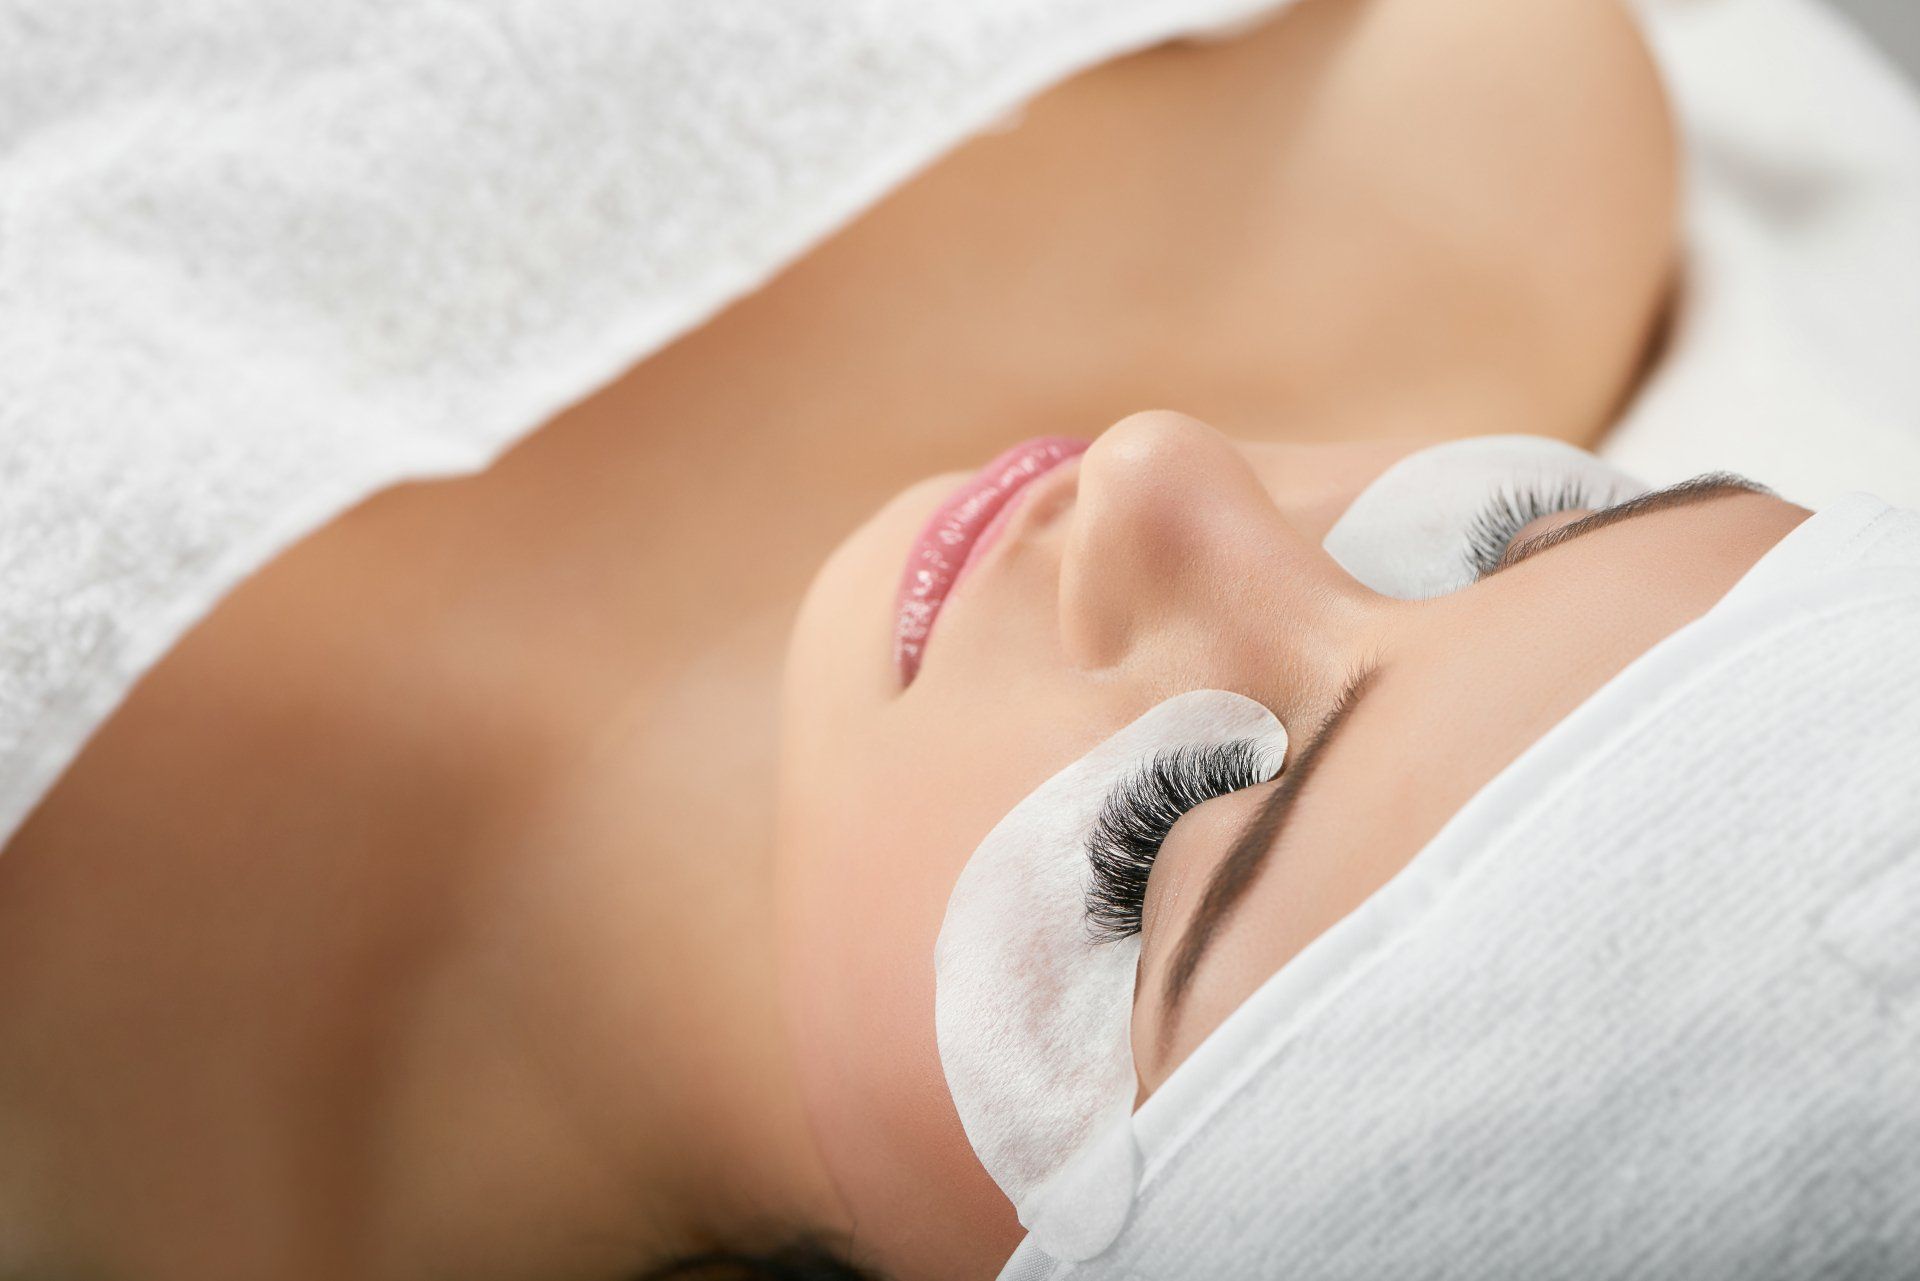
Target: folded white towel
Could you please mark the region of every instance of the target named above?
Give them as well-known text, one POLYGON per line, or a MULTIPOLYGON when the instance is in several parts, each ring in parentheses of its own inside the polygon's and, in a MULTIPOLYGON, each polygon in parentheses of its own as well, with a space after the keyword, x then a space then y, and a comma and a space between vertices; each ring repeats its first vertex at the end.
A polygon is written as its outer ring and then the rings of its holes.
MULTIPOLYGON (((1231 24, 1276 6, 1274 0, 577 0, 327 5, 288 0, 68 3, 64 0, 0 0, 0 839, 4 841, 137 677, 245 573, 368 493, 401 480, 473 470, 556 411, 751 288, 968 133, 1077 69, 1168 37, 1231 24)), ((1782 256, 1797 284, 1732 328, 1707 326, 1731 353, 1698 377, 1670 376, 1655 413, 1622 435, 1622 464, 1657 482, 1672 468, 1646 451, 1700 423, 1747 424, 1749 392, 1780 404, 1781 450, 1750 468, 1796 493, 1784 464, 1865 459, 1861 482, 1888 491, 1898 445, 1850 422, 1913 425, 1920 391, 1903 360, 1862 358, 1861 334, 1895 348, 1914 328, 1873 290, 1831 291, 1845 277, 1914 293, 1920 148, 1899 149, 1917 114, 1882 66, 1799 0, 1700 0, 1654 19, 1676 86, 1720 160, 1697 174, 1730 210, 1695 223, 1693 316, 1711 318, 1721 291, 1750 289, 1749 272, 1782 256), (1758 377, 1738 356, 1758 326, 1781 376, 1758 377), (1822 322, 1769 334, 1772 317, 1804 306, 1822 322), (1810 173, 1821 199, 1795 200, 1810 173), (1770 100, 1796 84, 1790 109, 1770 100)), ((1715 429, 1709 465, 1745 464, 1715 429)))
POLYGON ((1132 1216, 1117 1242, 1091 1262, 1056 1265, 1029 1238, 1002 1272, 1003 1281, 1160 1277, 1687 1278, 1691 1281, 1911 1277, 1920 1258, 1920 660, 1920 516, 1860 494, 1838 501, 1789 536, 1707 615, 1655 647, 1590 698, 1477 794, 1402 872, 1283 967, 1185 1061, 1134 1117, 1144 1166, 1132 1216))

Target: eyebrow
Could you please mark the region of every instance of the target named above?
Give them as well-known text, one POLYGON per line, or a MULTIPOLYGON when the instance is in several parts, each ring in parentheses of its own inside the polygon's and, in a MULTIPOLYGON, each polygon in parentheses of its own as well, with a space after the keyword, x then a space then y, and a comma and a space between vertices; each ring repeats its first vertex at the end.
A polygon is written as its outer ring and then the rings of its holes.
MULTIPOLYGON (((1170 1045, 1176 1018, 1204 954, 1266 863, 1286 823, 1317 766, 1367 693, 1376 687, 1381 665, 1375 662, 1351 676, 1293 765, 1281 777, 1278 786, 1241 830, 1209 878, 1200 903, 1181 938, 1162 985, 1159 1040, 1162 1053, 1170 1045)), ((1771 489, 1731 472, 1712 472, 1621 502, 1514 544, 1485 578, 1595 531, 1634 518, 1738 494, 1773 494, 1771 489)))

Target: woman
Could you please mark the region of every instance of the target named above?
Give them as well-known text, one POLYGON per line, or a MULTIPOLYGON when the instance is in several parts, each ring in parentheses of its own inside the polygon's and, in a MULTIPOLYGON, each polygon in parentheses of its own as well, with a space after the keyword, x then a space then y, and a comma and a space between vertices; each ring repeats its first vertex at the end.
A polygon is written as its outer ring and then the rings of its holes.
MULTIPOLYGON (((1036 101, 1017 129, 969 144, 761 291, 549 425, 482 476, 384 492, 277 558, 173 650, 94 739, 0 860, 0 1258, 25 1275, 610 1277, 710 1245, 769 1250, 799 1231, 851 1239, 859 1258, 898 1276, 990 1276, 1020 1237, 1009 1205, 971 1157, 937 1071, 927 957, 951 880, 977 837, 1025 790, 1160 694, 1199 682, 1247 691, 1295 721, 1324 714, 1354 664, 1383 664, 1319 781, 1331 793, 1445 704, 1420 697, 1425 681, 1509 680, 1498 715, 1445 772, 1424 777, 1368 862, 1321 868, 1320 911, 1285 938, 1220 935, 1142 1081, 1148 1091, 1260 975, 1383 880, 1463 797, 1611 672, 1705 607, 1804 512, 1738 488, 1596 532, 1422 611, 1363 592, 1313 549, 1348 501, 1392 462, 1431 441, 1505 431, 1596 441, 1653 343, 1673 264, 1673 144, 1658 87, 1630 19, 1612 2, 1446 6, 1316 0, 1231 43, 1159 48, 1095 70, 1036 101), (790 612, 839 533, 907 478, 970 464, 1042 432, 1098 439, 1029 503, 930 638, 922 670, 901 690, 888 611, 910 536, 956 476, 910 487, 831 558, 793 637, 785 746, 774 721, 790 612), (1511 652, 1546 619, 1604 604, 1608 621, 1511 652), (1054 563, 1067 578, 1056 647, 1046 579, 1054 563), (1124 416, 1158 403, 1196 415, 1124 416)), ((1167 856, 1198 865, 1232 798, 1185 824, 1167 856)), ((1144 974, 1163 965, 1154 886, 1144 974)))

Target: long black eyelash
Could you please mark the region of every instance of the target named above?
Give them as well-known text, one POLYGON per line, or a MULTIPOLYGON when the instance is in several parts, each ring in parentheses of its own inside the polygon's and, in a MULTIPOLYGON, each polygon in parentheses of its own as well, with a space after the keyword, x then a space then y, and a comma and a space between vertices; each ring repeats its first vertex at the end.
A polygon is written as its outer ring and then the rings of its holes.
POLYGON ((1494 573, 1518 532, 1533 521, 1558 512, 1605 505, 1606 500, 1580 478, 1566 478, 1552 483, 1542 480, 1512 483, 1495 492, 1466 528, 1463 550, 1464 568, 1475 580, 1494 573))
POLYGON ((1093 874, 1086 893, 1086 913, 1091 937, 1095 943, 1116 941, 1140 932, 1148 876, 1163 841, 1181 816, 1206 801, 1268 780, 1272 775, 1264 745, 1257 739, 1241 739, 1213 745, 1190 745, 1161 751, 1107 797, 1086 843, 1093 874))

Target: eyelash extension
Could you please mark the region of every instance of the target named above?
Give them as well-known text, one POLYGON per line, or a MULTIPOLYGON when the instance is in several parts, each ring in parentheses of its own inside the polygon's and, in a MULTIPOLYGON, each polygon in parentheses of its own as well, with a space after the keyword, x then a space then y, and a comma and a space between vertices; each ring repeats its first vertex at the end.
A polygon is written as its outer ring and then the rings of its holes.
POLYGON ((1251 738, 1210 745, 1184 746, 1160 752, 1108 795, 1085 845, 1093 874, 1086 893, 1086 915, 1094 943, 1117 941, 1139 933, 1148 878, 1162 843, 1180 817, 1204 802, 1271 779, 1262 743, 1251 738))
POLYGON ((1495 572, 1518 532, 1532 522, 1555 513, 1584 508, 1599 508, 1607 504, 1605 496, 1596 493, 1578 477, 1549 481, 1543 479, 1510 483, 1497 491, 1467 525, 1463 550, 1464 568, 1476 581, 1495 572))

